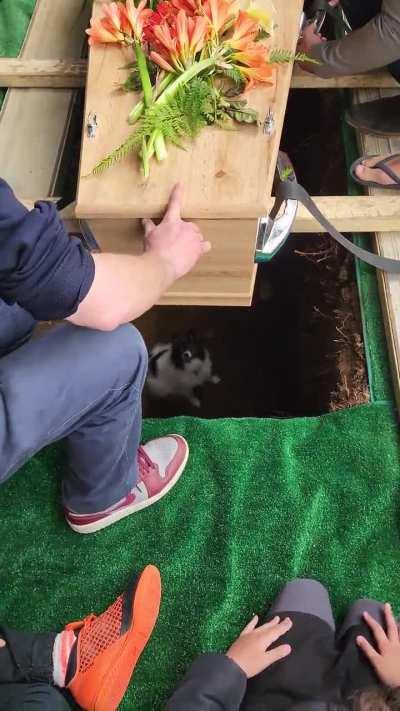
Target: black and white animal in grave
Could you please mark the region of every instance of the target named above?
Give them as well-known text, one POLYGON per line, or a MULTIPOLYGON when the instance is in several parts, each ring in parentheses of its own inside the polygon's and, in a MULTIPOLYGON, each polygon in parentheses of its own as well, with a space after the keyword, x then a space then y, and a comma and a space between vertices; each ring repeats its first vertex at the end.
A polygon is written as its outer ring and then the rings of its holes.
POLYGON ((208 382, 216 384, 222 381, 217 375, 213 374, 213 365, 210 354, 203 339, 191 330, 187 333, 173 338, 172 342, 156 344, 151 350, 149 356, 149 367, 147 379, 148 390, 153 397, 166 398, 170 396, 179 396, 185 398, 195 407, 199 408, 201 403, 199 390, 208 382))

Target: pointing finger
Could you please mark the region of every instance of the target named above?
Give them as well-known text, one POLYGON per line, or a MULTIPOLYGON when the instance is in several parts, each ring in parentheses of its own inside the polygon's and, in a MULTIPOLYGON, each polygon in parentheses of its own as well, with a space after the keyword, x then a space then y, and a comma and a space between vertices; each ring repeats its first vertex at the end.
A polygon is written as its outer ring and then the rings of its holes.
POLYGON ((172 221, 175 220, 179 220, 181 217, 181 206, 182 202, 183 190, 182 186, 178 182, 174 187, 170 195, 168 207, 164 219, 172 221))

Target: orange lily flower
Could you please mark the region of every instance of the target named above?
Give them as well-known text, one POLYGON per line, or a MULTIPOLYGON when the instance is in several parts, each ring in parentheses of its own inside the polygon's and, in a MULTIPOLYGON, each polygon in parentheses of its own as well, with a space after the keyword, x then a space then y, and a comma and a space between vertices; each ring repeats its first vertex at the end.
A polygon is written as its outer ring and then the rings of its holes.
POLYGON ((199 17, 189 17, 188 20, 189 46, 190 52, 193 57, 194 58, 197 53, 203 49, 207 41, 209 25, 206 17, 199 17))
POLYGON ((122 28, 125 22, 124 18, 125 12, 124 6, 122 2, 113 2, 109 3, 105 3, 103 7, 106 23, 105 23, 109 28, 118 33, 123 32, 122 28))
POLYGON ((125 15, 129 24, 132 29, 133 35, 137 41, 141 41, 142 39, 144 28, 152 14, 152 10, 146 8, 147 0, 142 0, 136 8, 133 0, 126 0, 125 15))
POLYGON ((97 19, 91 18, 90 23, 90 27, 85 31, 89 36, 89 45, 91 45, 102 43, 122 43, 124 40, 124 35, 120 32, 113 30, 104 19, 97 19))
POLYGON ((231 36, 227 41, 227 44, 234 49, 242 50, 252 41, 254 40, 258 33, 259 28, 259 24, 257 20, 249 16, 247 12, 239 11, 238 16, 233 26, 233 32, 231 36))
POLYGON ((251 67, 245 66, 239 66, 240 70, 244 75, 248 81, 247 88, 251 88, 254 84, 259 83, 268 83, 272 84, 271 78, 273 74, 273 67, 265 63, 264 65, 260 66, 255 66, 251 67))
POLYGON ((263 46, 252 43, 243 51, 236 52, 231 56, 234 60, 246 66, 251 67, 261 67, 268 63, 268 50, 263 46))
MULTIPOLYGON (((195 0, 170 0, 170 4, 177 10, 184 10, 188 16, 192 16, 198 13, 202 3, 195 0)), ((158 4, 157 9, 158 11, 159 6, 158 4)))
POLYGON ((214 34, 222 34, 229 26, 235 18, 235 0, 208 0, 204 3, 202 11, 204 15, 208 18, 214 34))
POLYGON ((150 20, 150 24, 145 33, 146 37, 152 46, 151 58, 164 69, 168 71, 181 72, 194 63, 197 53, 201 51, 207 40, 209 29, 209 23, 206 17, 188 17, 183 10, 179 10, 175 17, 170 17, 157 24, 150 20))
POLYGON ((166 71, 171 73, 175 73, 176 69, 170 64, 168 62, 162 55, 154 51, 150 51, 150 59, 160 66, 160 67, 166 71))

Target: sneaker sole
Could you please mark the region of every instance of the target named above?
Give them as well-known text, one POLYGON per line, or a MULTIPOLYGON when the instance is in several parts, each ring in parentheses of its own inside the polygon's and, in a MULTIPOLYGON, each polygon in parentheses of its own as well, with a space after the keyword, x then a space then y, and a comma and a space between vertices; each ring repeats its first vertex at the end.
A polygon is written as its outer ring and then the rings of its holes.
POLYGON ((102 679, 92 707, 93 711, 116 711, 126 691, 137 663, 150 638, 158 618, 161 596, 161 583, 160 574, 156 566, 148 565, 141 575, 134 595, 133 604, 131 628, 127 634, 124 646, 109 671, 102 679))
POLYGON ((173 436, 185 443, 186 450, 184 459, 177 471, 165 488, 158 494, 137 504, 132 504, 123 509, 111 513, 105 518, 95 522, 81 525, 70 522, 66 516, 66 520, 71 529, 78 533, 85 534, 93 533, 103 529, 119 521, 126 517, 142 510, 156 503, 166 495, 174 486, 178 481, 182 474, 186 466, 189 455, 189 446, 186 440, 181 435, 173 434, 173 436))

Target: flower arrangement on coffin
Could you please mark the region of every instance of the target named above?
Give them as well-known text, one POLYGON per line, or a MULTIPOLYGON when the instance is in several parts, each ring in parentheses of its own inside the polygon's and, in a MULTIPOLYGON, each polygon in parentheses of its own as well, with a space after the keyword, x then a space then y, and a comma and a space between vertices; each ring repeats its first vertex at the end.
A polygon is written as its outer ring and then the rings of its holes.
POLYGON ((104 16, 91 20, 91 26, 87 31, 90 45, 101 43, 118 43, 132 48, 134 61, 128 66, 132 71, 123 89, 141 89, 142 97, 130 113, 128 122, 137 126, 124 142, 96 165, 93 172, 100 173, 132 152, 140 154, 145 178, 149 175, 151 157, 161 161, 167 157, 167 144, 172 143, 182 147, 182 140, 187 137, 193 138, 207 125, 215 124, 226 129, 234 128, 235 122, 254 123, 258 121, 257 112, 248 107, 242 93, 259 83, 271 83, 274 65, 281 62, 308 61, 308 57, 270 48, 275 24, 275 11, 271 3, 269 12, 261 10, 251 3, 245 12, 237 8, 234 0, 162 0, 154 7, 147 6, 147 0, 141 0, 136 7, 133 0, 103 4, 104 16))

